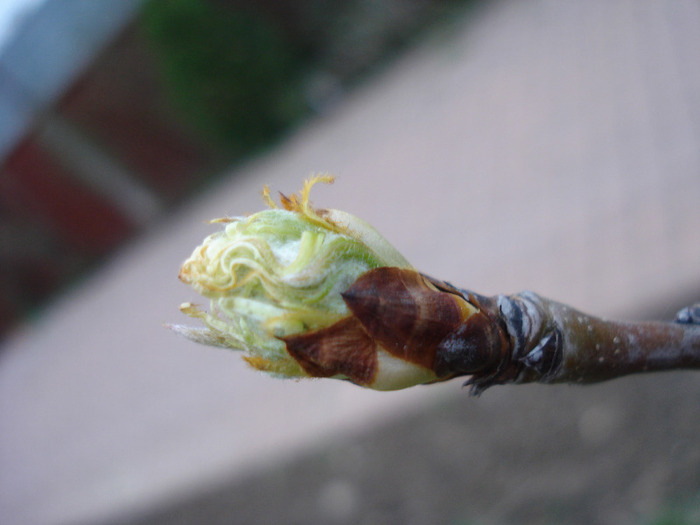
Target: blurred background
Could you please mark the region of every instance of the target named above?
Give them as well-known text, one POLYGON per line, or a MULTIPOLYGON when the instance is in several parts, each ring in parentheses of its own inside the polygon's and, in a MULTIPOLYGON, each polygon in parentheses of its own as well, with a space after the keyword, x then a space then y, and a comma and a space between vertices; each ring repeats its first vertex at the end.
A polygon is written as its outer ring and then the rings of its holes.
POLYGON ((311 173, 331 171, 340 177, 334 186, 313 189, 316 204, 350 211, 374 224, 418 269, 487 295, 531 289, 603 316, 668 319, 700 295, 700 6, 694 0, 570 0, 280 1, 208 0, 15 0, 0 4, 0 524, 240 523, 469 524, 495 523, 700 523, 700 379, 693 372, 630 378, 593 387, 542 386, 497 387, 474 400, 456 382, 395 393, 374 393, 337 382, 282 382, 251 373, 235 355, 179 340, 161 324, 183 321, 177 305, 197 297, 177 280, 179 264, 212 228, 206 219, 260 210, 262 184, 289 194, 311 173))
POLYGON ((330 108, 349 89, 387 61, 442 14, 465 1, 351 2, 344 5, 326 1, 285 2, 277 1, 196 0, 107 2, 10 0, 3 3, 2 53, 0 57, 0 154, 3 244, 0 262, 5 270, 0 278, 0 331, 4 332, 25 317, 35 314, 53 295, 69 286, 143 228, 228 172, 232 165, 272 147, 307 119, 330 108))

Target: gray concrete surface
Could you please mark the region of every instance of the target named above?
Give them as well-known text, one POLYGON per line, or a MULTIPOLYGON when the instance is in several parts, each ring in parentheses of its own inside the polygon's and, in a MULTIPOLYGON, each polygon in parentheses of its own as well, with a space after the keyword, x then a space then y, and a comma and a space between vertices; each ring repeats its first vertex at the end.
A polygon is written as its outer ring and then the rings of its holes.
POLYGON ((661 508, 669 498, 691 497, 700 490, 699 380, 695 373, 633 379, 582 389, 563 387, 500 387, 473 401, 455 383, 395 393, 375 393, 332 381, 282 382, 252 373, 234 355, 182 341, 160 327, 164 321, 182 321, 177 305, 196 296, 176 280, 178 265, 211 229, 206 218, 259 210, 262 183, 290 193, 309 172, 330 171, 340 176, 337 184, 314 192, 316 204, 349 210, 374 224, 421 270, 483 293, 512 292, 528 288, 599 314, 624 317, 653 313, 674 315, 667 306, 700 292, 700 5, 695 1, 615 0, 500 0, 459 16, 345 99, 333 111, 305 126, 278 148, 234 171, 226 181, 150 231, 77 289, 55 303, 35 325, 24 328, 0 350, 0 523, 47 524, 126 522, 291 523, 511 523, 519 502, 536 506, 521 523, 630 523, 661 508), (604 479, 614 479, 607 496, 614 504, 598 508, 604 479), (554 491, 553 513, 537 512, 537 504, 554 491), (411 455, 421 446, 444 454, 411 455))

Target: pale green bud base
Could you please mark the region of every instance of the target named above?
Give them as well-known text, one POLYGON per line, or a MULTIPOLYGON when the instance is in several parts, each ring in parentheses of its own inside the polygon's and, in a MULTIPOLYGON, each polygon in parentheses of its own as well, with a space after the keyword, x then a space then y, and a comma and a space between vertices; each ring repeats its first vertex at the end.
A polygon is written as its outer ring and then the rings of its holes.
MULTIPOLYGON (((316 182, 332 182, 332 177, 322 176, 307 180, 300 196, 282 197, 283 209, 277 208, 266 187, 262 195, 272 208, 249 216, 219 219, 211 222, 225 224, 224 229, 207 237, 185 262, 180 272, 181 279, 210 301, 209 313, 188 302, 181 306, 182 312, 203 322, 207 328, 192 328, 176 325, 170 328, 196 342, 243 351, 247 362, 257 369, 283 377, 300 377, 309 375, 288 353, 281 338, 327 327, 350 314, 341 294, 368 270, 384 266, 410 267, 409 263, 370 225, 347 213, 335 210, 316 210, 310 205, 309 191, 316 182)), ((383 360, 388 371, 386 389, 406 381, 396 378, 403 365, 410 381, 422 380, 425 370, 406 370, 411 365, 388 355, 383 360)))

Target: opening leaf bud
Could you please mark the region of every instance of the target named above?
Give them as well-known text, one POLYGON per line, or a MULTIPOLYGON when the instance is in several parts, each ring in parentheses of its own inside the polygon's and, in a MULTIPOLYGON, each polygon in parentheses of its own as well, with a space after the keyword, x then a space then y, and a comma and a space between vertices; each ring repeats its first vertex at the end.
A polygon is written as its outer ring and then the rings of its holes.
MULTIPOLYGON (((396 311, 400 322, 411 322, 428 334, 432 328, 406 318, 406 312, 420 312, 405 302, 420 299, 432 304, 454 301, 448 322, 457 324, 473 313, 474 308, 458 296, 439 291, 426 280, 369 224, 345 212, 312 208, 309 198, 310 189, 318 182, 332 183, 333 177, 325 175, 308 179, 299 195, 281 196, 281 207, 275 205, 266 186, 262 195, 271 208, 249 216, 218 219, 211 222, 223 224, 224 228, 206 238, 183 264, 179 277, 210 301, 208 312, 190 303, 181 305, 182 312, 203 322, 206 328, 193 328, 177 325, 170 327, 196 342, 244 351, 245 360, 255 368, 282 377, 331 377, 349 380, 360 385, 382 390, 395 389, 437 380, 433 370, 434 348, 419 358, 413 348, 418 344, 418 353, 423 352, 420 342, 398 330, 396 340, 390 340, 396 311), (399 298, 398 311, 392 305, 392 297, 399 298), (386 319, 377 321, 376 314, 380 309, 386 319), (402 337, 410 339, 412 346, 401 343, 402 337), (377 273, 380 268, 392 271, 377 273)), ((445 335, 445 319, 436 319, 439 339, 445 335)))

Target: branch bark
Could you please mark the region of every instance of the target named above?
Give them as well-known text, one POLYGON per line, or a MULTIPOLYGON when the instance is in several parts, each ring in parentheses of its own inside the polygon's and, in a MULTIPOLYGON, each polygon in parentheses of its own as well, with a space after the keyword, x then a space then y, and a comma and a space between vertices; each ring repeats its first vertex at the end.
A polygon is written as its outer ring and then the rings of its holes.
POLYGON ((501 356, 500 362, 494 367, 474 373, 467 383, 477 395, 490 386, 497 384, 538 382, 543 383, 595 383, 631 374, 678 369, 700 369, 700 302, 679 312, 674 322, 621 322, 604 319, 581 312, 564 304, 544 298, 531 292, 525 292, 510 296, 497 296, 493 298, 484 298, 467 291, 460 291, 467 300, 478 301, 480 306, 503 325, 510 343, 506 352, 494 348, 501 356))

